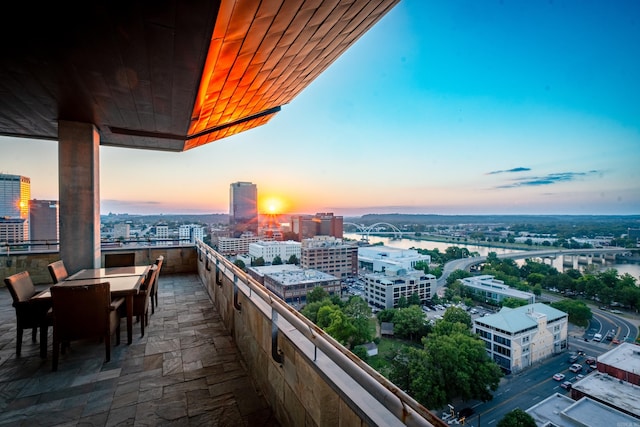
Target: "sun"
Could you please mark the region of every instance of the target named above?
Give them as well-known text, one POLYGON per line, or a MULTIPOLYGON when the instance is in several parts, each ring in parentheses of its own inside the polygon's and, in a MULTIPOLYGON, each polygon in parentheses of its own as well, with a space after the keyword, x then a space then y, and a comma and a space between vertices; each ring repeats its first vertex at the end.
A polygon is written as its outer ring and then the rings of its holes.
POLYGON ((268 214, 272 214, 277 215, 285 212, 286 204, 283 198, 276 196, 268 196, 263 199, 261 204, 261 211, 268 214))

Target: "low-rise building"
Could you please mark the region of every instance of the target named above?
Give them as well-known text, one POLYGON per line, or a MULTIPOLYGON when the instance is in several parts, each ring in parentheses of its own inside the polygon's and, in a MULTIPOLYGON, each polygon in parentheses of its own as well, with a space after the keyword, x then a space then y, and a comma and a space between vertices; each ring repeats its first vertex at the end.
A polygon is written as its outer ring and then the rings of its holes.
POLYGON ((286 241, 267 241, 261 240, 257 242, 249 244, 249 256, 252 261, 261 257, 267 264, 271 264, 276 257, 279 257, 282 262, 287 262, 293 255, 299 260, 301 256, 301 243, 292 240, 286 241))
POLYGON ((515 308, 503 307, 498 313, 473 319, 473 330, 479 337, 485 341, 487 353, 500 367, 509 372, 517 372, 530 366, 534 363, 561 352, 567 349, 568 314, 542 303, 537 303, 515 308))
POLYGON ((576 401, 563 394, 557 393, 553 394, 525 411, 535 420, 537 426, 589 427, 614 426, 630 426, 638 425, 637 419, 615 409, 588 398, 584 398, 576 401))
POLYGON ((227 237, 219 237, 217 240, 217 249, 221 254, 226 255, 248 254, 249 250, 249 245, 258 241, 262 239, 261 238, 251 233, 246 233, 237 238, 227 237))
POLYGON ((462 284, 479 299, 498 305, 506 298, 514 298, 523 300, 530 304, 535 303, 535 295, 532 293, 521 291, 511 288, 502 281, 497 279, 491 275, 480 275, 461 279, 462 284))
POLYGON ((431 259, 430 255, 423 255, 414 249, 405 249, 386 246, 366 246, 358 248, 358 265, 360 269, 375 272, 383 272, 388 268, 403 268, 407 270, 412 270, 419 262, 430 263, 431 259))
MULTIPOLYGON (((294 265, 293 268, 280 269, 280 271, 274 271, 264 274, 263 281, 264 286, 286 302, 290 304, 302 304, 306 302, 307 294, 317 287, 321 287, 331 295, 335 294, 340 295, 341 289, 341 284, 340 279, 332 275, 317 270, 309 269, 303 269, 294 265)), ((283 267, 281 266, 270 266, 273 267, 283 267)))
POLYGON ((385 309, 397 307, 399 299, 403 297, 408 299, 412 294, 417 294, 422 302, 431 298, 431 290, 435 289, 436 281, 436 277, 431 274, 427 274, 420 270, 409 270, 402 268, 389 267, 384 272, 376 273, 369 273, 359 276, 364 283, 365 296, 366 301, 371 305, 378 308, 385 309))
POLYGON ((589 398, 636 418, 640 418, 640 347, 631 343, 624 342, 599 356, 597 360, 597 370, 574 384, 571 390, 571 397, 576 400, 585 398, 589 398))
POLYGON ((283 272, 287 271, 294 272, 301 271, 300 267, 294 264, 269 265, 263 266, 251 266, 247 263, 246 271, 248 275, 261 284, 264 285, 264 279, 265 275, 283 272))

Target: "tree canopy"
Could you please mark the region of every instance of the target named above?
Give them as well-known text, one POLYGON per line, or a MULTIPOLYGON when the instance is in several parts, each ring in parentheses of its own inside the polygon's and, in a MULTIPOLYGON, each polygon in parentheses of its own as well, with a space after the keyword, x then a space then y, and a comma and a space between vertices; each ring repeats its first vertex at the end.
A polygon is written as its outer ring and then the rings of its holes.
POLYGON ((436 322, 434 329, 422 340, 423 348, 403 347, 394 358, 390 375, 390 379, 426 407, 440 407, 455 398, 466 400, 477 399, 485 401, 492 399, 491 391, 495 391, 503 374, 497 364, 488 357, 483 340, 471 333, 465 323, 457 321, 461 314, 449 307, 448 311, 452 310, 449 317, 456 320, 451 323, 444 318, 436 322))
POLYGON ((497 424, 497 427, 536 427, 536 423, 533 417, 521 409, 517 408, 507 413, 497 424))

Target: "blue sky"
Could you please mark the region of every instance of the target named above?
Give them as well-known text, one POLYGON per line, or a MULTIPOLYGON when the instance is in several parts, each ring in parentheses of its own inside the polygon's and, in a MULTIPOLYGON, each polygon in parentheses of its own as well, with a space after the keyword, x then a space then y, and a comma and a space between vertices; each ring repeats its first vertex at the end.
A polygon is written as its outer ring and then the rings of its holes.
MULTIPOLYGON (((267 125, 184 153, 164 153, 101 147, 101 196, 103 213, 228 213, 229 184, 238 180, 255 182, 261 199, 279 198, 282 210, 301 213, 332 212, 341 215, 395 212, 445 214, 640 214, 640 1, 451 1, 403 0, 267 125)), ((55 141, 16 143, 0 136, 0 172, 24 175, 32 179, 32 198, 57 199, 57 171, 49 160, 57 155, 55 141)))

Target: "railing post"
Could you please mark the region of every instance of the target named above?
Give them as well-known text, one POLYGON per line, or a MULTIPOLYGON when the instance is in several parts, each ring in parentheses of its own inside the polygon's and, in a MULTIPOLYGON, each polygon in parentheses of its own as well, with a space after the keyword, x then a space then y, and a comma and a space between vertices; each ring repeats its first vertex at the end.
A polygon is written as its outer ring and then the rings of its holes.
POLYGON ((271 351, 273 360, 281 365, 282 365, 284 361, 284 357, 282 352, 278 348, 278 344, 277 340, 278 336, 278 328, 277 324, 278 314, 272 307, 271 320, 271 326, 272 346, 271 351))
POLYGON ((216 274, 215 278, 216 284, 220 287, 222 287, 221 270, 219 265, 219 261, 220 260, 216 259, 216 274))
POLYGON ((237 282, 239 277, 234 274, 233 295, 233 304, 236 309, 236 310, 241 311, 241 305, 238 300, 238 286, 237 282))

